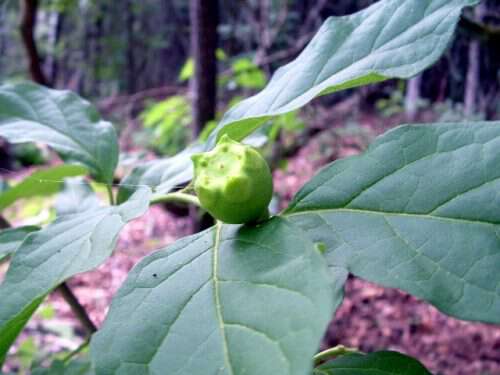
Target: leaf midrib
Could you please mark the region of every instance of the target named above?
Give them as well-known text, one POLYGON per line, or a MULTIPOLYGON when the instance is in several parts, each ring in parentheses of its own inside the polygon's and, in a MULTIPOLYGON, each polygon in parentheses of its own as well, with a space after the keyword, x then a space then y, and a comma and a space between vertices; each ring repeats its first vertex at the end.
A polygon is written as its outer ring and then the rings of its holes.
POLYGON ((469 219, 448 217, 446 216, 439 216, 422 213, 409 213, 401 212, 383 211, 341 207, 338 208, 311 209, 282 214, 283 217, 289 217, 322 213, 329 213, 344 212, 348 213, 365 214, 380 215, 397 216, 417 218, 425 218, 433 220, 440 220, 463 224, 476 224, 492 226, 496 226, 500 225, 500 222, 485 221, 469 219))
MULTIPOLYGON (((464 275, 460 275, 454 271, 448 269, 444 269, 448 272, 452 274, 461 280, 465 281, 470 284, 480 289, 486 293, 494 295, 495 297, 500 296, 500 294, 496 293, 492 290, 486 289, 482 286, 472 282, 464 279, 464 275)), ((396 236, 402 240, 408 248, 415 251, 415 249, 406 242, 398 233, 394 231, 394 229, 390 223, 388 223, 386 218, 383 212, 375 212, 377 211, 371 212, 367 211, 366 213, 380 214, 384 220, 389 226, 396 236)), ((335 211, 333 210, 316 210, 315 212, 311 212, 308 214, 315 214, 319 216, 329 226, 331 226, 331 224, 327 222, 321 215, 319 215, 319 211, 335 211)), ((434 261, 426 255, 426 257, 434 263, 439 267, 442 268, 439 263, 434 261)), ((362 210, 354 210, 346 209, 343 211, 364 211, 362 210)), ((298 216, 298 214, 292 214, 288 216, 298 216)), ((420 216, 430 216, 428 215, 420 215, 420 216)), ((489 309, 491 308, 491 304, 488 308, 489 309)), ((403 216, 406 214, 399 214, 403 216)), ((342 211, 341 209, 336 211, 342 211)), ((437 216, 432 218, 438 218, 437 216)), ((448 220, 454 220, 453 218, 448 220)), ((486 222, 481 224, 487 224, 486 222)), ((492 223, 487 225, 493 225, 492 223)), ((412 215, 405 215, 408 216, 412 216, 412 215)), ((419 216, 419 215, 414 215, 415 216, 419 216)))
MULTIPOLYGON (((427 154, 410 162, 405 161, 405 164, 374 180, 369 183, 351 197, 340 207, 330 209, 346 209, 355 200, 363 195, 367 191, 386 179, 395 175, 421 162, 439 155, 445 155, 457 153, 464 148, 476 145, 484 147, 489 143, 497 140, 497 136, 484 143, 476 143, 476 142, 445 151, 436 151, 427 154)), ((294 199, 285 211, 295 210, 295 212, 303 212, 308 210, 295 209, 301 204, 306 202, 306 198, 309 197, 324 186, 330 183, 337 177, 349 169, 345 169, 328 177, 309 191, 299 191, 294 199)), ((455 199, 463 195, 499 179, 499 176, 491 180, 485 181, 478 185, 471 187, 464 191, 458 193, 454 196, 450 197, 444 201, 440 202, 429 212, 424 215, 434 216, 430 214, 455 199)), ((380 165, 382 161, 375 158, 372 154, 376 148, 374 147, 363 154, 350 157, 342 160, 353 160, 359 158, 370 158, 380 165)), ((438 135, 436 143, 440 140, 438 139, 449 131, 448 130, 438 135)), ((378 144, 377 147, 394 141, 378 144)), ((332 167, 339 161, 331 163, 332 167)), ((495 225, 500 223, 490 222, 495 225)), ((372 211, 375 212, 384 212, 382 211, 372 211)))
POLYGON ((224 322, 222 315, 222 308, 220 300, 219 284, 218 273, 218 260, 219 252, 221 241, 221 237, 222 225, 218 221, 216 225, 214 244, 214 247, 212 263, 212 277, 214 286, 214 304, 216 312, 216 316, 218 323, 222 339, 222 343, 224 355, 224 360, 226 363, 227 368, 230 372, 231 375, 234 375, 234 371, 231 364, 229 354, 227 339, 225 331, 224 322))

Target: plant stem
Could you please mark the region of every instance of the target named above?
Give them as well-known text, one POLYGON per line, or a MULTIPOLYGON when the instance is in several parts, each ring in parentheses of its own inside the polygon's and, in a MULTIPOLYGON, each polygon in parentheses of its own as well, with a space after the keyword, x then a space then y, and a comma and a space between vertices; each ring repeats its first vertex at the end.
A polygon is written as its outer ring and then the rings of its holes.
MULTIPOLYGON (((98 330, 90 318, 87 312, 83 306, 78 300, 67 284, 64 282, 57 287, 63 298, 68 304, 75 315, 89 335, 90 335, 98 330)), ((4 218, 0 215, 0 229, 5 229, 11 227, 10 223, 4 218)))
POLYGON ((65 363, 85 349, 89 344, 90 343, 90 339, 88 337, 80 346, 73 351, 67 354, 62 360, 65 363))
POLYGON ((189 194, 178 192, 174 192, 176 193, 170 193, 165 195, 159 196, 151 200, 150 204, 162 203, 169 202, 181 202, 185 203, 192 204, 199 207, 200 206, 200 202, 198 198, 196 196, 189 194))
POLYGON ((6 229, 11 227, 9 223, 2 217, 4 216, 0 216, 0 229, 6 229))
POLYGON ((64 282, 58 286, 58 290, 63 298, 68 304, 76 317, 81 323, 89 335, 97 331, 97 328, 90 318, 87 312, 83 306, 79 301, 68 285, 64 282))
POLYGON ((114 194, 113 196, 112 186, 110 184, 106 184, 106 187, 110 204, 111 205, 115 205, 114 194))
POLYGON ((322 362, 332 357, 334 357, 347 354, 351 354, 355 353, 362 354, 362 352, 355 348, 352 348, 346 347, 342 345, 339 345, 332 348, 327 349, 319 353, 314 356, 314 364, 317 365, 322 362))
POLYGON ((186 193, 190 191, 193 191, 193 185, 194 187, 193 180, 191 180, 185 187, 178 191, 180 193, 186 193))

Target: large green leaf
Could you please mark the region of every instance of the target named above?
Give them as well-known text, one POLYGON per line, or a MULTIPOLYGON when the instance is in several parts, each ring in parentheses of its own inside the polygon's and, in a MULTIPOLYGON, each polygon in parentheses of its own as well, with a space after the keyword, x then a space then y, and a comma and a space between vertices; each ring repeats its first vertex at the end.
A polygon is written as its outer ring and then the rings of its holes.
POLYGON ((307 231, 314 241, 325 243, 327 248, 326 257, 331 266, 346 268, 355 275, 386 286, 400 288, 431 303, 445 313, 464 319, 500 323, 500 212, 500 122, 435 124, 430 126, 403 126, 387 133, 378 139, 364 154, 335 162, 324 169, 297 194, 284 215, 307 231))
POLYGON ((115 298, 103 327, 92 339, 91 353, 97 374, 188 374, 192 375, 223 374, 298 375, 311 373, 312 357, 317 349, 333 309, 330 278, 323 258, 298 228, 279 218, 275 218, 257 227, 220 226, 178 241, 173 245, 146 258, 133 270, 115 298))
POLYGON ((397 352, 384 351, 364 355, 360 354, 353 354, 345 355, 321 365, 316 368, 313 373, 315 375, 408 375, 432 375, 423 365, 413 358, 404 355, 397 352))
POLYGON ((18 247, 29 233, 39 230, 40 228, 36 226, 21 226, 23 227, 5 229, 0 231, 0 260, 6 256, 12 254, 18 247))
POLYGON ((119 232, 127 222, 141 215, 147 210, 151 193, 149 189, 144 188, 135 193, 127 202, 120 206, 106 207, 62 217, 43 229, 28 236, 14 254, 4 281, 0 286, 0 360, 4 355, 32 314, 50 291, 71 276, 97 267, 111 255, 119 232))
POLYGON ((88 102, 71 92, 67 91, 52 90, 32 83, 21 83, 5 85, 0 87, 0 137, 5 137, 10 143, 35 142, 41 142, 50 145, 66 161, 85 165, 98 181, 108 183, 112 181, 118 158, 118 147, 116 133, 112 125, 108 122, 102 121, 94 107, 88 102))
POLYGON ((266 88, 258 94, 243 101, 227 112, 215 132, 218 138, 226 132, 235 140, 241 140, 271 117, 295 110, 305 105, 317 96, 359 86, 382 81, 391 78, 410 78, 430 66, 441 56, 451 39, 461 11, 463 7, 475 4, 478 0, 382 0, 353 15, 341 17, 331 17, 326 20, 316 35, 304 50, 295 60, 276 71, 266 88))
POLYGON ((36 196, 42 196, 54 194, 60 190, 63 183, 63 179, 67 177, 81 176, 87 173, 87 168, 79 165, 60 165, 35 172, 16 185, 2 193, 0 193, 0 212, 7 207, 19 199, 26 198, 30 198, 36 196))

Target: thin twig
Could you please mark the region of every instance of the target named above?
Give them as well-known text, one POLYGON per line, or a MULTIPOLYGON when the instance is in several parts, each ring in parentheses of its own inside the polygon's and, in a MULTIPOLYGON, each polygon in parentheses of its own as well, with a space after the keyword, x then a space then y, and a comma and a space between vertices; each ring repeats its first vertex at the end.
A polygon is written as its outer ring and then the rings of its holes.
POLYGON ((11 227, 9 223, 1 216, 0 217, 0 229, 6 229, 11 227))
POLYGON ((108 197, 110 205, 115 205, 115 201, 113 193, 112 186, 110 184, 106 184, 106 188, 108 195, 108 197))
POLYGON ((97 328, 90 318, 85 308, 79 301, 66 282, 62 282, 57 289, 60 293, 63 298, 68 304, 76 317, 80 322, 83 326, 89 335, 97 331, 97 328))
POLYGON ((88 337, 80 346, 73 351, 67 354, 62 360, 62 362, 66 363, 67 362, 75 356, 84 350, 89 345, 90 341, 90 340, 88 337))
POLYGON ((156 197, 150 202, 152 204, 170 202, 179 202, 191 204, 199 207, 200 206, 200 202, 198 198, 196 196, 189 194, 178 192, 174 192, 176 193, 171 193, 156 197))

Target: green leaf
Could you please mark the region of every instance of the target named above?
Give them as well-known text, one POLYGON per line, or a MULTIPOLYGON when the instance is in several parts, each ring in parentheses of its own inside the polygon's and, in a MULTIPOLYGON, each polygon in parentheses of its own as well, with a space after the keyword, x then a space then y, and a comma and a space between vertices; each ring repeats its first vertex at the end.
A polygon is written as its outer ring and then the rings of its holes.
POLYGON ((233 62, 231 67, 233 71, 235 81, 238 86, 242 88, 255 89, 262 89, 266 84, 266 77, 263 71, 248 58, 241 58, 233 62))
POLYGON ((180 95, 173 95, 164 100, 148 105, 146 109, 141 112, 139 116, 143 122, 145 128, 150 129, 151 137, 150 143, 163 153, 170 155, 174 154, 185 147, 188 143, 189 135, 189 126, 192 122, 191 109, 191 104, 187 97, 180 95))
POLYGON ((191 57, 186 60, 186 61, 182 67, 178 78, 180 82, 184 82, 189 80, 194 74, 195 64, 194 66, 194 61, 191 57))
POLYGON ((224 61, 228 59, 227 55, 223 49, 219 48, 217 48, 215 52, 216 56, 216 59, 219 61, 224 61))
POLYGON ((73 214, 80 212, 97 209, 100 205, 100 201, 90 185, 82 179, 78 178, 66 179, 63 189, 60 194, 58 194, 55 205, 57 216, 61 216, 73 214))
POLYGON ((16 356, 19 360, 22 368, 29 368, 35 359, 39 349, 33 337, 29 337, 21 342, 17 351, 16 356))
POLYGON ((93 106, 72 92, 49 89, 32 83, 0 85, 0 137, 5 137, 10 143, 39 142, 48 144, 67 162, 82 164, 86 166, 99 182, 111 183, 118 158, 118 147, 116 133, 112 125, 102 120, 93 106))
POLYGON ((5 229, 0 231, 0 260, 6 256, 11 254, 15 252, 18 247, 29 233, 39 230, 40 228, 36 226, 21 226, 23 227, 5 229))
POLYGON ((283 215, 308 232, 313 240, 325 244, 327 260, 330 266, 341 267, 362 278, 390 287, 400 288, 431 303, 445 313, 463 319, 500 323, 500 275, 499 270, 500 260, 500 122, 452 123, 423 126, 410 125, 397 128, 378 138, 364 154, 335 162, 324 169, 301 189, 283 215))
POLYGON ((149 189, 140 189, 127 202, 120 206, 104 207, 94 210, 62 217, 43 229, 28 236, 14 254, 4 281, 0 286, 0 356, 0 360, 5 355, 9 347, 47 294, 65 280, 73 275, 90 270, 98 266, 111 255, 120 231, 127 222, 141 215, 147 210, 151 193, 149 189))
POLYGON ((317 367, 313 372, 314 375, 357 375, 361 374, 366 375, 431 375, 431 373, 420 363, 415 359, 397 352, 389 351, 382 351, 365 355, 359 354, 349 354, 328 362, 317 367))
POLYGON ((97 374, 130 373, 136 375, 156 373, 201 375, 212 374, 283 374, 292 375, 310 374, 312 359, 332 314, 332 302, 331 283, 324 260, 298 228, 278 217, 256 227, 248 227, 224 225, 182 239, 167 248, 147 257, 133 269, 115 298, 103 327, 93 338, 91 345, 91 355, 97 374))
POLYGON ((146 128, 160 128, 167 133, 172 132, 175 127, 182 126, 187 126, 191 122, 190 103, 186 97, 181 95, 175 95, 169 97, 166 99, 148 106, 145 110, 141 112, 140 117, 146 128))
POLYGON ((429 67, 441 56, 451 39, 463 6, 475 5, 478 0, 382 0, 359 12, 348 16, 328 18, 315 36, 304 50, 295 60, 276 71, 266 88, 256 95, 245 100, 227 112, 220 123, 216 132, 218 138, 227 133, 233 139, 240 140, 247 136, 271 117, 286 113, 302 107, 317 96, 392 78, 409 78, 429 67))
POLYGON ((193 175, 193 167, 191 159, 192 154, 205 151, 205 144, 196 143, 191 145, 181 152, 173 157, 151 161, 136 167, 120 184, 117 199, 119 203, 124 202, 141 186, 149 186, 156 194, 165 194, 177 187, 179 187, 191 180, 193 175))
POLYGON ((87 168, 79 165, 61 165, 35 172, 16 185, 2 193, 0 193, 0 211, 1 211, 17 201, 18 199, 29 198, 36 196, 45 196, 57 193, 60 189, 63 183, 63 178, 85 175, 87 172, 87 168))

